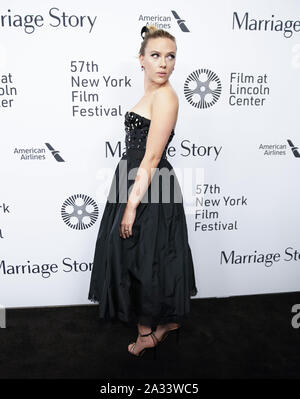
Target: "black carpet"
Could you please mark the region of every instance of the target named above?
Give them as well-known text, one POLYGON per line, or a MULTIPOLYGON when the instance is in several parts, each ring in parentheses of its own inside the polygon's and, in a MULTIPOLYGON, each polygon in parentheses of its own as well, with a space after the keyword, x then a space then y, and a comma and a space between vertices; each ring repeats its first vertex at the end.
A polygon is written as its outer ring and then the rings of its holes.
POLYGON ((300 378, 300 329, 292 327, 291 320, 294 315, 291 310, 294 304, 300 303, 300 292, 222 298, 192 299, 190 318, 184 324, 178 345, 174 333, 170 334, 160 347, 155 361, 148 351, 139 359, 127 353, 127 344, 136 338, 136 329, 125 326, 121 321, 106 325, 98 319, 98 305, 12 309, 6 311, 6 329, 0 329, 0 379, 7 379, 138 379, 148 379, 259 378, 300 378))

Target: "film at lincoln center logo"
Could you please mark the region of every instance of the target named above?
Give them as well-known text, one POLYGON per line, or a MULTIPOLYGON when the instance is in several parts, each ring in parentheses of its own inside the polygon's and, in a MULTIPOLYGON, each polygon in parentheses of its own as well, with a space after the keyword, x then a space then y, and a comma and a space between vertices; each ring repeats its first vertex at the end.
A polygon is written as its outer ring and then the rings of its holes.
POLYGON ((221 83, 219 77, 212 71, 208 69, 203 68, 192 72, 187 78, 184 84, 184 94, 189 103, 194 107, 204 109, 212 106, 216 103, 220 96, 221 92, 221 83))
POLYGON ((88 228, 93 225, 96 221, 98 217, 99 212, 98 207, 96 203, 93 199, 86 195, 82 194, 75 194, 66 199, 63 204, 61 208, 61 215, 64 222, 71 228, 78 230, 83 230, 88 228))

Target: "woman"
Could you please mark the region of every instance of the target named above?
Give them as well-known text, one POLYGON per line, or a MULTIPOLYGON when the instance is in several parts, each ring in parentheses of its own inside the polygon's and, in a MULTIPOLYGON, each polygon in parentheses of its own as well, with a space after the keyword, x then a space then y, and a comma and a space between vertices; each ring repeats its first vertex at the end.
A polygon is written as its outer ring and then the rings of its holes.
POLYGON ((144 95, 135 107, 125 113, 126 150, 116 168, 109 195, 103 214, 97 239, 89 293, 89 299, 94 302, 99 302, 99 318, 106 320, 118 319, 129 324, 138 324, 138 339, 128 345, 129 354, 141 356, 147 348, 154 348, 165 339, 168 333, 179 329, 190 310, 190 297, 197 294, 192 256, 188 241, 186 221, 180 187, 172 166, 168 161, 166 153, 169 143, 173 139, 178 110, 178 97, 168 81, 174 68, 177 48, 174 36, 167 32, 152 25, 143 27, 141 33, 143 40, 139 54, 139 58, 144 77, 144 95))

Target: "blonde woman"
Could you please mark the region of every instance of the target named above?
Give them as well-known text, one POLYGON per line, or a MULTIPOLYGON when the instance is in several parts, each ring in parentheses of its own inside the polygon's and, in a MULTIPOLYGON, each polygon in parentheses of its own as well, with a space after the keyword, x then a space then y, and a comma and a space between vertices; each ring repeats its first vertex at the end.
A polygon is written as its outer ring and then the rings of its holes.
POLYGON ((130 354, 138 357, 151 348, 156 356, 156 348, 172 330, 179 333, 179 329, 190 311, 190 297, 198 294, 195 282, 193 261, 189 243, 181 190, 173 168, 167 157, 168 146, 174 136, 179 104, 177 95, 169 81, 175 66, 177 49, 175 38, 168 32, 152 25, 142 27, 141 35, 143 39, 139 53, 139 60, 144 77, 144 95, 134 107, 126 112, 124 122, 126 135, 125 140, 126 150, 116 168, 109 195, 103 214, 96 243, 88 300, 99 303, 99 318, 109 321, 117 319, 130 325, 137 325, 138 333, 137 339, 129 344, 127 349, 130 354))

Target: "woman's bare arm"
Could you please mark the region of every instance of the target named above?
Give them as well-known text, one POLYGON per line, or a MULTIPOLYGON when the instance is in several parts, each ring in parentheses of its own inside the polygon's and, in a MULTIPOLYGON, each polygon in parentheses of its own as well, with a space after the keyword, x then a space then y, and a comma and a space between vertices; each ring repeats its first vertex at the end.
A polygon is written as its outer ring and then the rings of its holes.
POLYGON ((127 207, 133 208, 137 208, 150 184, 156 168, 159 162, 172 130, 176 124, 179 104, 177 95, 168 88, 160 88, 155 94, 153 100, 152 109, 151 122, 148 134, 146 148, 144 157, 139 166, 134 184, 130 194, 128 198, 127 207))

